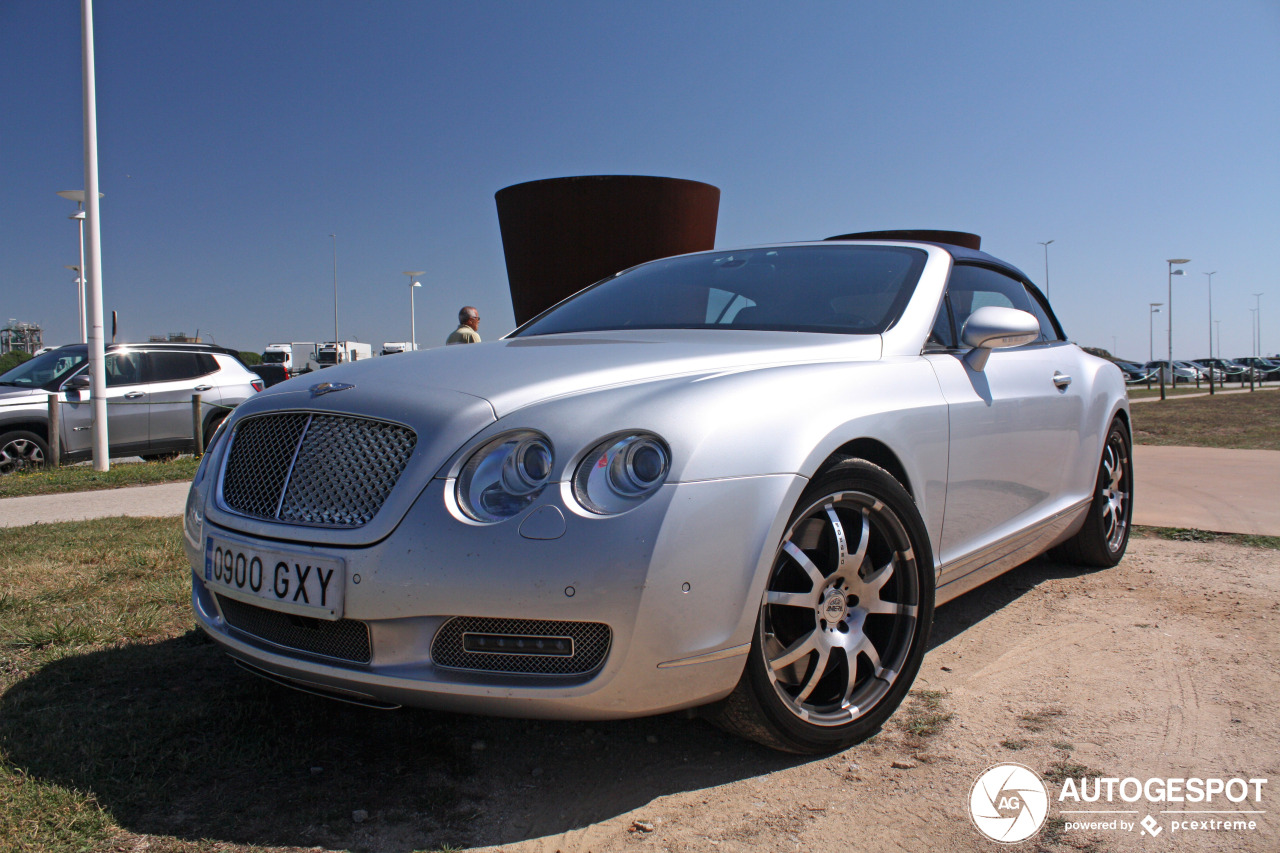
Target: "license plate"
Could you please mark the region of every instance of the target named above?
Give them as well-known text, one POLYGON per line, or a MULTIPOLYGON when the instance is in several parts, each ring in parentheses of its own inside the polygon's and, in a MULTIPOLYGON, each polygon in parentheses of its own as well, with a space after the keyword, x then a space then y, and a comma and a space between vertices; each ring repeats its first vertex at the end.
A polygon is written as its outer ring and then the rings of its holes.
POLYGON ((206 585, 219 594, 276 610, 330 620, 342 618, 345 583, 345 568, 343 559, 306 551, 273 548, 208 536, 206 540, 204 578, 206 585))

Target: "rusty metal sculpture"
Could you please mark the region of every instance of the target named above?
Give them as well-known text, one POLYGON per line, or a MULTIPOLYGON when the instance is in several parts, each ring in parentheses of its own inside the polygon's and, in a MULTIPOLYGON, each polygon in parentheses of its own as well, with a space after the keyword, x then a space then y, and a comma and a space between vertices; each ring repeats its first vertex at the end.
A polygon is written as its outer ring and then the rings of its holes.
POLYGON ((653 259, 714 248, 720 189, 702 182, 662 177, 610 175, 554 178, 518 184, 501 189, 495 194, 516 323, 522 324, 576 291, 620 270, 653 259))

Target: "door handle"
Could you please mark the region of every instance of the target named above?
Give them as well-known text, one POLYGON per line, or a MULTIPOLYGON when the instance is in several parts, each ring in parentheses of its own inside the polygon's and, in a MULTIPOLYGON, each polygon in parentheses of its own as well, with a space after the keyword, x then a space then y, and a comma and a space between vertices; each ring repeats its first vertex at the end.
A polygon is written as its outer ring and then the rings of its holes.
POLYGON ((1063 389, 1070 385, 1072 378, 1068 375, 1055 371, 1053 378, 1053 382, 1058 389, 1063 389))
POLYGON ((136 399, 144 397, 146 395, 142 392, 131 392, 124 395, 124 399, 136 399))
POLYGON ((201 386, 196 386, 193 390, 197 392, 203 392, 211 389, 214 386, 208 385, 199 385, 201 386))

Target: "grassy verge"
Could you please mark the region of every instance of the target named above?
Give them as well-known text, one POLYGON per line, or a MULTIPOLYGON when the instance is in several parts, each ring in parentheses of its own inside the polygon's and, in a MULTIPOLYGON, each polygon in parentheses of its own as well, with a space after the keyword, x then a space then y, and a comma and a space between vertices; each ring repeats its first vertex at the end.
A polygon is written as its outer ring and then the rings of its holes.
POLYGON ((99 472, 86 465, 64 467, 48 470, 24 471, 0 478, 0 498, 96 490, 173 482, 190 481, 194 475, 200 459, 190 456, 182 456, 169 461, 126 463, 113 463, 109 471, 99 472))
POLYGON ((0 530, 0 851, 140 850, 191 853, 319 846, 355 850, 377 848, 359 811, 376 817, 377 830, 394 833, 396 824, 448 833, 471 817, 457 787, 470 771, 472 750, 467 728, 448 715, 366 710, 296 693, 244 675, 191 625, 189 569, 181 548, 181 526, 177 519, 112 519, 0 530))
POLYGON ((1173 404, 1151 403, 1133 407, 1132 412, 1135 442, 1139 444, 1280 450, 1280 393, 1269 391, 1264 393, 1226 394, 1177 401, 1173 404))
POLYGON ((1158 538, 1175 541, 1206 542, 1221 542, 1246 547, 1280 550, 1280 537, 1248 534, 1219 533, 1195 529, 1134 526, 1133 532, 1137 537, 1158 538))

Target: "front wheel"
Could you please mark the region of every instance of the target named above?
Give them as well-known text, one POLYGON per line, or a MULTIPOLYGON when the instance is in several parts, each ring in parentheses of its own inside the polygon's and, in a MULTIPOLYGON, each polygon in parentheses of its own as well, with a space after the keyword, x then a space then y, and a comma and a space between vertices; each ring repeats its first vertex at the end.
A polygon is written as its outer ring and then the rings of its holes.
POLYGON ((0 475, 6 475, 25 470, 29 471, 43 468, 49 456, 49 447, 41 436, 25 430, 17 430, 0 435, 0 475))
POLYGON ((820 754, 845 748, 875 733, 902 701, 915 678, 925 652, 933 614, 934 574, 928 536, 911 496, 888 472, 863 460, 845 460, 814 479, 799 500, 772 566, 745 671, 734 693, 708 711, 714 723, 737 734, 783 751, 820 754))

